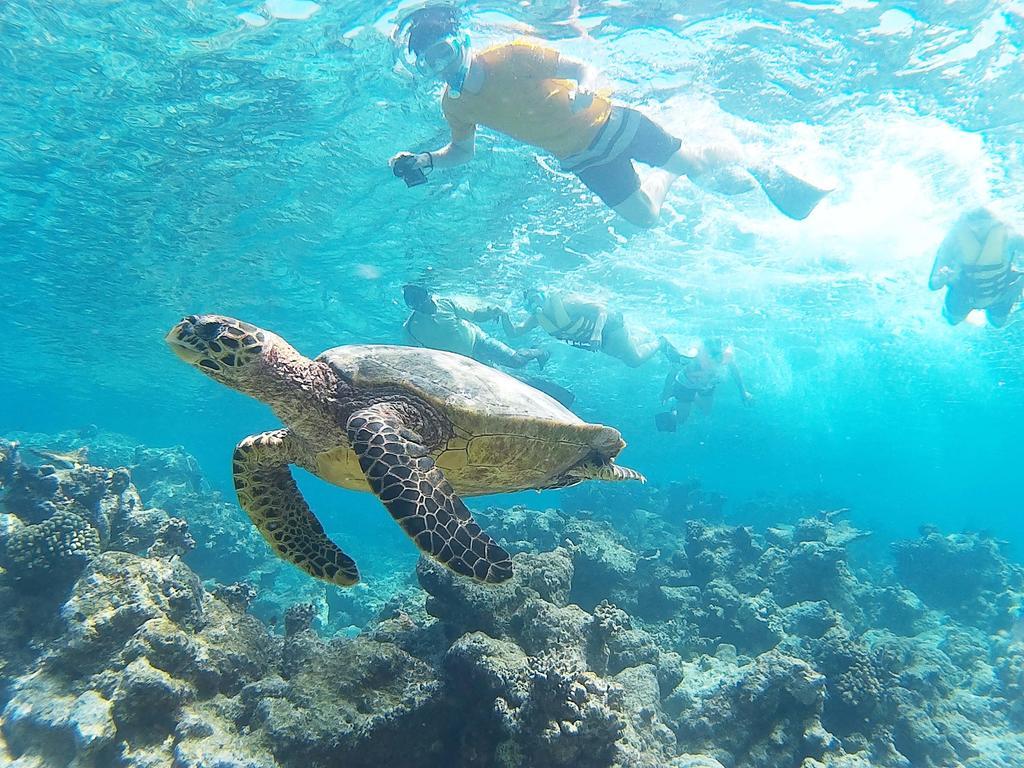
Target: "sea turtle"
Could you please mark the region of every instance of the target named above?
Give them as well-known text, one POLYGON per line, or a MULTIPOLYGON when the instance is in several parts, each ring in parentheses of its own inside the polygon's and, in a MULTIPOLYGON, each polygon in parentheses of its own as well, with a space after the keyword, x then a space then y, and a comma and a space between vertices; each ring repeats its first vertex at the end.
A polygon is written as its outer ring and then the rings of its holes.
POLYGON ((478 527, 460 496, 571 486, 587 479, 644 481, 643 475, 613 463, 625 443, 616 429, 584 422, 552 398, 513 377, 461 355, 431 349, 384 345, 354 345, 332 348, 310 361, 274 333, 236 319, 217 315, 191 315, 173 327, 165 339, 178 356, 212 378, 268 404, 287 427, 242 439, 234 451, 233 474, 239 502, 276 553, 316 578, 342 586, 355 584, 359 578, 355 563, 330 540, 300 494, 288 467, 292 463, 337 486, 374 493, 419 548, 457 573, 488 583, 504 582, 513 574, 510 555, 478 527))

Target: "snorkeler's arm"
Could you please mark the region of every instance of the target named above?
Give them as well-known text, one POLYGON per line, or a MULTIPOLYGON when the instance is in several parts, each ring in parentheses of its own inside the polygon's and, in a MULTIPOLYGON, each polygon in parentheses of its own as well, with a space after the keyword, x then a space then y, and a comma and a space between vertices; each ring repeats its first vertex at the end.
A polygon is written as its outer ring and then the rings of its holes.
POLYGON ((562 79, 573 80, 577 83, 576 91, 571 95, 573 111, 583 111, 591 106, 598 82, 598 71, 590 65, 570 57, 560 55, 555 71, 555 77, 562 79))
POLYGON ((447 145, 432 153, 433 159, 433 166, 439 168, 450 168, 470 162, 474 158, 475 148, 476 124, 461 114, 447 94, 442 100, 442 111, 451 131, 451 140, 447 145))
POLYGON ((475 157, 475 126, 468 137, 457 138, 453 129, 452 139, 448 144, 437 150, 417 155, 417 167, 450 168, 468 163, 475 157))
POLYGON ((561 79, 575 80, 579 91, 592 92, 597 88, 598 74, 597 69, 587 63, 560 54, 555 70, 555 77, 561 79))
POLYGON ((753 396, 745 387, 741 372, 735 360, 730 360, 728 364, 728 368, 731 376, 738 389, 741 399, 746 403, 753 401, 753 396))
POLYGON ((955 240, 951 235, 947 237, 937 251, 929 279, 929 289, 934 291, 943 288, 956 280, 959 275, 959 267, 956 257, 956 245, 955 240))
MULTIPOLYGON (((416 162, 414 166, 421 169, 450 168, 465 164, 471 161, 475 154, 475 147, 476 125, 461 119, 450 111, 447 101, 442 100, 442 109, 451 131, 451 139, 449 143, 439 149, 415 154, 416 162)), ((390 162, 392 166, 402 153, 391 158, 390 162)))
MULTIPOLYGON (((421 169, 451 168, 468 163, 472 160, 475 154, 475 130, 473 136, 468 139, 457 140, 453 137, 450 143, 439 149, 426 152, 413 153, 415 158, 415 167, 421 169)), ((398 159, 407 154, 403 152, 395 155, 389 160, 389 165, 393 167, 398 159)))
POLYGON ((480 307, 473 308, 465 305, 458 301, 449 298, 454 314, 460 318, 476 322, 487 322, 498 318, 503 315, 503 310, 496 306, 492 305, 487 305, 480 307))
POLYGON ((513 338, 520 336, 537 327, 538 323, 536 316, 532 314, 521 324, 517 325, 512 322, 507 312, 501 313, 501 321, 504 332, 508 337, 513 338))

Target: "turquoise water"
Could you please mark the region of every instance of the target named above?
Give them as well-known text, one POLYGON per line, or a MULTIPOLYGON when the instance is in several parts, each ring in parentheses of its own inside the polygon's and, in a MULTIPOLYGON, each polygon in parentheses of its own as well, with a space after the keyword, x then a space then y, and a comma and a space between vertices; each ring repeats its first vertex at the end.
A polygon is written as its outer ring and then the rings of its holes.
MULTIPOLYGON (((665 365, 659 360, 633 371, 610 359, 552 343, 551 377, 575 390, 579 415, 619 427, 630 444, 621 459, 658 483, 698 476, 736 501, 763 494, 820 494, 852 508, 863 523, 904 533, 923 523, 989 529, 1019 541, 1016 447, 1023 424, 1020 321, 1002 330, 944 324, 940 296, 925 285, 935 247, 964 206, 993 202, 1011 223, 1021 215, 1021 6, 1016 3, 897 4, 859 2, 761 3, 752 11, 723 4, 586 4, 573 25, 559 4, 473 6, 470 26, 479 43, 510 36, 514 20, 601 68, 618 95, 694 141, 728 131, 837 189, 806 222, 787 221, 757 193, 726 199, 677 182, 658 229, 638 232, 606 210, 544 155, 484 130, 472 166, 436 173, 425 186, 408 190, 388 173, 386 158, 403 148, 439 146, 447 137, 433 91, 394 65, 387 35, 395 10, 380 4, 326 4, 304 19, 310 5, 219 3, 5 3, 0 10, 0 180, 0 294, 5 373, 0 382, 0 429, 52 430, 94 423, 154 445, 183 444, 226 489, 227 455, 237 438, 275 424, 266 410, 182 367, 165 348, 161 336, 182 314, 205 310, 235 315, 275 330, 308 355, 341 343, 399 341, 402 282, 424 279, 434 290, 475 295, 516 309, 523 284, 536 283, 594 294, 652 331, 689 340, 710 328, 733 340, 756 405, 748 410, 723 386, 714 413, 669 436, 652 430, 665 365)), ((343 504, 370 511, 370 500, 350 494, 343 504)))
POLYGON ((733 138, 834 190, 804 222, 785 219, 759 191, 726 198, 677 181, 656 228, 641 231, 616 216, 545 154, 482 128, 474 162, 407 189, 387 167, 394 152, 438 148, 449 139, 435 89, 397 66, 389 37, 400 9, 378 2, 12 1, 0 5, 0 765, 103 766, 454 765, 802 768, 1018 768, 1024 729, 1024 580, 1019 447, 1024 428, 1024 324, 1018 309, 1003 329, 942 319, 942 294, 926 287, 936 249, 962 211, 984 204, 1024 233, 1024 2, 819 0, 762 3, 544 0, 465 5, 468 27, 477 46, 527 33, 600 68, 606 87, 690 143, 733 138), (274 330, 307 356, 341 344, 402 342, 402 285, 411 281, 442 294, 501 305, 521 321, 523 287, 583 293, 622 313, 631 327, 687 345, 707 333, 730 340, 754 403, 745 408, 729 380, 719 386, 715 406, 668 435, 654 430, 667 363, 660 355, 636 369, 536 334, 513 343, 551 350, 542 375, 573 391, 578 416, 618 428, 628 443, 618 462, 646 474, 649 485, 586 483, 572 489, 469 499, 469 507, 518 557, 510 590, 483 588, 424 562, 378 501, 298 472, 299 485, 330 536, 358 561, 364 584, 341 591, 276 561, 235 503, 230 456, 239 439, 280 426, 269 408, 200 375, 169 352, 163 335, 186 314, 219 312, 274 330), (679 485, 694 480, 727 503, 683 505, 679 485), (65 466, 45 451, 88 445, 90 467, 65 466), (645 760, 595 758, 588 737, 607 751, 642 744, 645 760), (68 553, 55 545, 62 524, 94 549, 68 553), (215 582, 248 582, 252 601, 232 602, 215 582), (168 515, 186 517, 196 549, 186 547, 168 515), (410 748, 391 728, 435 736, 410 748))

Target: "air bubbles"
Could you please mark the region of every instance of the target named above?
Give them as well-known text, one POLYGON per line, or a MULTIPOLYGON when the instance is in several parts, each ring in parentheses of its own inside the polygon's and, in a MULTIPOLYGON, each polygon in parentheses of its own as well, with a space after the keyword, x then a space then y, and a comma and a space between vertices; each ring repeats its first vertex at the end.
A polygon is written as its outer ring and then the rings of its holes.
POLYGON ((380 268, 375 265, 364 263, 357 263, 353 265, 353 272, 356 277, 366 280, 376 280, 382 278, 382 272, 380 268))
POLYGON ((264 4, 263 8, 272 18, 282 20, 308 20, 322 8, 318 3, 307 0, 269 0, 264 4))
POLYGON ((879 18, 879 25, 872 31, 883 35, 895 35, 899 36, 911 34, 915 25, 915 20, 913 16, 903 10, 897 9, 891 9, 883 12, 879 18))
POLYGON ((244 22, 250 28, 263 28, 275 20, 296 21, 307 21, 322 8, 318 3, 307 0, 268 0, 266 2, 254 10, 246 11, 237 14, 237 18, 244 22))

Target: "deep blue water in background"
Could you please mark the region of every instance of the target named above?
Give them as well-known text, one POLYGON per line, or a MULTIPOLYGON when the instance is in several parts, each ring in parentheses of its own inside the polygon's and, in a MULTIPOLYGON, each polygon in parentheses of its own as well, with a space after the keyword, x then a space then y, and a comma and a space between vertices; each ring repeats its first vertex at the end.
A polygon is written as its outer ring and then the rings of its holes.
MULTIPOLYGON (((759 194, 726 200, 678 182, 660 228, 640 233, 612 215, 535 151, 483 130, 475 162, 410 191, 391 176, 385 160, 397 150, 438 146, 447 138, 434 92, 394 67, 386 34, 395 10, 378 3, 328 3, 304 20, 302 6, 231 3, 7 2, 0 7, 0 328, 5 371, 0 380, 0 430, 54 431, 92 423, 151 445, 183 444, 227 493, 230 449, 243 436, 277 425, 267 409, 198 375, 167 352, 162 335, 183 314, 203 311, 234 315, 275 330, 310 356, 338 343, 399 341, 402 283, 422 279, 436 290, 474 294, 515 308, 524 284, 593 293, 650 330, 688 340, 710 329, 732 338, 756 404, 746 410, 726 383, 710 418, 698 414, 674 436, 653 431, 665 365, 659 359, 638 370, 552 342, 549 375, 575 390, 579 415, 618 427, 630 443, 620 460, 660 484, 696 477, 730 497, 733 520, 745 498, 802 495, 853 508, 854 521, 887 537, 908 534, 921 524, 988 530, 1021 546, 1019 438, 1024 432, 1023 322, 1016 317, 1001 331, 966 324, 951 329, 940 317, 941 296, 925 287, 935 248, 963 207, 985 203, 1023 230, 1021 51, 1024 8, 1019 2, 762 2, 751 10, 727 2, 586 4, 573 27, 562 3, 468 5, 477 41, 510 37, 515 21, 602 68, 619 97, 641 106, 673 130, 699 140, 727 130, 839 189, 805 222, 786 221, 759 194)), ((405 540, 374 500, 306 480, 311 503, 347 539, 405 540)), ((522 498, 528 504, 558 505, 558 492, 522 498)))

